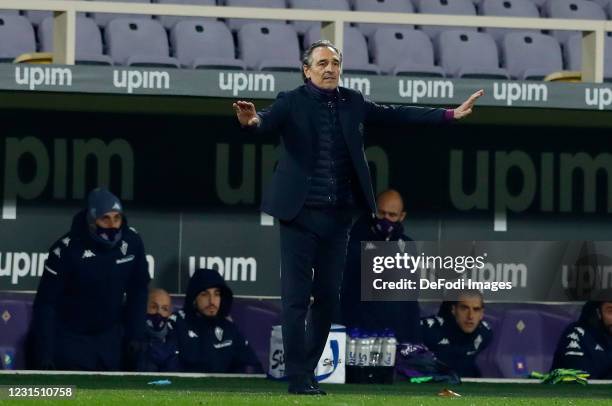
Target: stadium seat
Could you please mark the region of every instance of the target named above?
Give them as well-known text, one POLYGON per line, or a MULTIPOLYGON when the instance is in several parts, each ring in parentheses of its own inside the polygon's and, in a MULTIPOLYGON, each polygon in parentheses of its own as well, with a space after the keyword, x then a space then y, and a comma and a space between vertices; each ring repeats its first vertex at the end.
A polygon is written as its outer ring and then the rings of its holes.
MULTIPOLYGON (((369 63, 368 50, 366 41, 363 35, 356 27, 346 26, 344 34, 343 72, 346 73, 378 74, 380 71, 378 66, 373 64, 369 63)), ((304 49, 321 38, 320 28, 315 26, 310 29, 304 36, 304 49)))
POLYGON ((25 343, 31 317, 31 303, 20 300, 0 300, 0 331, 3 331, 0 335, 0 370, 4 366, 5 356, 8 355, 13 359, 12 369, 23 369, 25 365, 25 343))
MULTIPOLYGON (((111 20, 118 18, 146 19, 150 19, 152 15, 134 14, 105 13, 91 13, 91 16, 100 27, 106 27, 111 20)), ((90 0, 93 1, 108 1, 112 2, 133 3, 150 3, 150 0, 90 0)))
MULTIPOLYGON (((592 1, 584 0, 548 0, 544 7, 546 17, 552 18, 575 19, 583 19, 606 20, 606 14, 599 4, 592 1)), ((571 35, 576 34, 576 31, 553 30, 552 33, 560 43, 565 43, 571 35)))
POLYGON ((541 80, 550 73, 563 70, 563 66, 561 48, 558 41, 552 36, 540 34, 508 33, 504 39, 502 49, 502 55, 503 64, 512 78, 526 80, 541 80))
MULTIPOLYGON (((226 0, 226 6, 235 7, 243 7, 286 8, 285 0, 226 0)), ((286 23, 285 21, 275 20, 238 19, 231 19, 227 19, 227 24, 232 31, 237 31, 245 25, 247 24, 254 23, 277 24, 281 25, 286 23)))
POLYGON ((509 79, 508 72, 504 69, 500 68, 498 48, 492 36, 486 33, 481 33, 472 31, 456 30, 450 30, 439 33, 438 42, 438 59, 441 66, 449 77, 466 78, 474 77, 496 79, 509 79))
MULTIPOLYGON (((102 36, 99 28, 93 20, 89 18, 78 16, 76 22, 76 61, 78 64, 101 65, 113 65, 112 60, 108 55, 103 55, 102 36)), ((53 52, 53 17, 46 17, 38 27, 38 34, 41 46, 41 51, 46 52, 53 52)))
POLYGON ((379 28, 374 34, 370 43, 372 55, 375 63, 378 65, 382 72, 395 74, 444 77, 444 71, 439 67, 434 65, 434 53, 433 46, 429 37, 421 31, 408 29, 379 28))
MULTIPOLYGON (((480 7, 480 14, 488 16, 524 17, 531 18, 539 18, 540 16, 539 12, 535 4, 530 0, 482 0, 480 7)), ((500 45, 504 36, 510 32, 527 32, 536 33, 539 31, 533 30, 516 30, 500 28, 484 28, 485 32, 491 34, 500 45)))
POLYGON ((235 47, 233 38, 231 32, 223 22, 207 20, 184 20, 176 23, 170 33, 170 43, 173 50, 173 54, 184 67, 203 68, 217 68, 246 69, 243 62, 235 58, 235 47))
POLYGON ((252 23, 244 26, 238 31, 238 44, 240 56, 249 69, 264 70, 300 71, 300 54, 298 37, 293 27, 289 25, 270 24, 260 23, 252 23))
POLYGON ((0 10, 0 15, 19 15, 19 10, 1 9, 0 10))
MULTIPOLYGON (((580 71, 582 66, 582 37, 580 34, 576 34, 570 37, 563 48, 564 55, 568 70, 575 71, 580 71)), ((605 38, 604 65, 604 78, 607 82, 612 81, 612 38, 609 33, 605 38)))
MULTIPOLYGON (((402 0, 379 0, 375 1, 369 0, 355 0, 355 11, 380 12, 405 13, 414 13, 415 11, 413 5, 410 1, 402 0)), ((413 25, 368 24, 366 23, 359 23, 357 25, 363 34, 369 37, 379 28, 387 28, 414 29, 413 25)))
MULTIPOLYGON (((476 15, 476 10, 471 0, 417 0, 417 6, 419 13, 434 14, 457 15, 476 15)), ((434 40, 442 31, 450 29, 459 29, 473 31, 478 30, 474 27, 465 27, 461 28, 457 27, 449 27, 428 25, 420 28, 434 40)))
POLYGON ((525 377, 532 371, 546 372, 550 369, 555 348, 560 335, 568 323, 568 319, 558 314, 550 312, 527 309, 514 309, 506 312, 496 335, 498 339, 492 344, 491 353, 504 378, 514 378, 525 377))
MULTIPOLYGON (((350 11, 348 0, 289 0, 290 8, 301 9, 331 10, 339 10, 350 11)), ((293 21, 292 23, 298 34, 304 34, 314 27, 320 28, 321 24, 316 22, 302 21, 293 21)))
POLYGON ((27 53, 36 52, 36 44, 34 30, 31 23, 25 17, 17 15, 5 14, 7 15, 0 15, 0 62, 11 62, 16 57, 22 54, 27 53))
POLYGON ((166 32, 162 25, 157 21, 150 19, 117 18, 110 21, 105 31, 105 38, 109 55, 116 64, 132 66, 150 66, 179 67, 178 60, 169 56, 169 47, 166 32))
MULTIPOLYGON (((201 21, 202 20, 216 20, 212 17, 191 17, 169 16, 155 16, 154 18, 158 19, 167 30, 169 30, 179 21, 196 19, 201 21)), ((216 5, 215 0, 156 0, 157 3, 164 4, 170 4, 193 5, 208 6, 212 6, 216 5)))

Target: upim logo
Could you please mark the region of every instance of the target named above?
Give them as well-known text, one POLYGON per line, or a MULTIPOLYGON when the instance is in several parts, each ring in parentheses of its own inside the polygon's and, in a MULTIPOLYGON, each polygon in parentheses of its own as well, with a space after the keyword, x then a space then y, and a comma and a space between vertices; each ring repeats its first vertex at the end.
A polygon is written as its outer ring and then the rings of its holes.
POLYGON ((261 74, 229 73, 219 72, 219 87, 221 90, 232 91, 233 96, 239 95, 238 93, 246 90, 251 91, 274 92, 275 86, 275 79, 273 75, 269 74, 261 74))
POLYGON ((70 68, 48 67, 27 67, 15 66, 15 83, 19 85, 26 85, 30 90, 34 90, 38 86, 72 86, 72 72, 70 68))
MULTIPOLYGON (((225 280, 232 281, 247 281, 256 282, 257 266, 256 258, 251 257, 246 258, 244 257, 199 257, 199 264, 197 268, 216 269, 225 280)), ((189 260, 189 275, 192 276, 196 269, 196 257, 190 255, 189 260)))
MULTIPOLYGON (((45 262, 48 257, 48 253, 7 252, 4 253, 0 252, 0 277, 6 277, 10 278, 11 284, 16 285, 20 282, 20 278, 28 276, 37 278, 42 276, 45 269, 45 262)), ((146 255, 149 277, 154 278, 155 258, 151 255, 146 255)))
POLYGON ((453 98, 454 94, 454 85, 452 82, 444 80, 404 80, 400 79, 398 82, 398 88, 399 96, 403 98, 411 98, 412 103, 417 103, 422 98, 453 98))
POLYGON ((17 252, 13 253, 10 252, 6 253, 0 253, 0 277, 10 277, 12 285, 18 285, 19 279, 27 276, 34 277, 40 277, 44 270, 44 265, 48 255, 47 253, 35 253, 17 252))
POLYGON ((150 71, 128 70, 113 70, 113 85, 117 88, 127 88, 127 93, 130 94, 136 89, 153 89, 158 90, 165 89, 169 89, 170 85, 170 76, 168 71, 150 71))
POLYGON ((339 81, 340 86, 356 90, 367 96, 371 95, 370 94, 371 84, 369 78, 357 77, 344 77, 339 81))
POLYGON ((608 88, 585 88, 585 101, 588 106, 597 106, 598 110, 602 110, 612 104, 612 89, 608 88))
POLYGON ((494 82, 494 96, 495 100, 504 100, 508 106, 512 106, 514 102, 520 101, 525 102, 548 102, 548 88, 546 84, 528 83, 504 83, 494 82))

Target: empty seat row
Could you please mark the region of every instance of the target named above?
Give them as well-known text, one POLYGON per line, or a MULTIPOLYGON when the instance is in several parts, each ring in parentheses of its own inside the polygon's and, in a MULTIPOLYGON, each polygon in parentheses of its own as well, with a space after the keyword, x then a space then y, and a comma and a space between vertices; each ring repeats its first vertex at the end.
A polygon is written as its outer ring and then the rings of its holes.
MULTIPOLYGON (((93 20, 83 17, 77 17, 76 59, 78 63, 139 66, 148 65, 176 67, 272 70, 299 70, 300 45, 297 34, 291 26, 255 23, 243 26, 237 36, 237 47, 230 31, 223 22, 211 20, 188 20, 179 22, 172 28, 169 38, 161 24, 153 20, 118 18, 111 21, 104 33, 106 55, 100 30, 93 20)), ((357 27, 346 27, 344 65, 345 72, 359 73, 428 76, 539 79, 564 67, 561 46, 554 37, 535 32, 516 32, 506 34, 499 49, 492 36, 486 33, 462 30, 449 30, 442 32, 434 42, 423 31, 390 27, 377 29, 368 43, 357 27)), ((10 61, 19 54, 35 51, 34 30, 24 16, 0 16, 0 58, 10 61)), ((570 38, 564 49, 568 69, 579 69, 581 62, 581 40, 579 35, 570 38)), ((53 46, 53 19, 47 17, 38 28, 42 51, 51 51, 53 46)), ((320 30, 313 26, 303 37, 304 48, 320 38, 320 30)), ((612 55, 612 38, 606 41, 606 56, 612 55)), ((606 62, 606 76, 611 76, 612 62, 606 62)))
MULTIPOLYGON (((608 0, 350 0, 207 0, 89 0, 130 3, 159 3, 163 4, 220 5, 248 7, 281 8, 289 7, 303 9, 372 11, 399 13, 426 13, 452 15, 497 15, 536 18, 540 17, 561 18, 600 19, 612 18, 612 2, 608 0)), ((138 15, 103 13, 91 13, 90 17, 101 27, 105 27, 111 19, 118 17, 134 17, 138 15)), ((30 10, 25 10, 24 14, 34 25, 38 25, 46 18, 51 16, 51 12, 30 10)), ((228 26, 235 32, 247 23, 262 21, 242 19, 228 19, 228 26)), ((294 22, 297 32, 303 34, 311 28, 314 22, 294 22)), ((165 27, 169 28, 183 17, 159 16, 165 27)), ((373 24, 361 24, 360 27, 365 35, 371 35, 379 25, 373 24)), ((438 33, 439 29, 426 26, 427 33, 438 33)), ((152 18, 150 15, 139 15, 140 18, 152 18)), ((16 11, 0 10, 0 12, 16 13, 16 11)))

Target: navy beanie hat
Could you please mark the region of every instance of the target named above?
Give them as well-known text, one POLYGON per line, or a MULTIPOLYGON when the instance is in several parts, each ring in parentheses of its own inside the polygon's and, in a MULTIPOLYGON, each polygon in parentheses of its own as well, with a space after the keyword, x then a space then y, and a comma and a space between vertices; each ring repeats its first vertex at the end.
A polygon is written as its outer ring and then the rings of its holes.
POLYGON ((89 194, 87 200, 87 213, 88 223, 95 223, 95 220, 101 217, 105 214, 112 211, 123 213, 123 207, 120 200, 106 188, 102 187, 92 190, 89 194))

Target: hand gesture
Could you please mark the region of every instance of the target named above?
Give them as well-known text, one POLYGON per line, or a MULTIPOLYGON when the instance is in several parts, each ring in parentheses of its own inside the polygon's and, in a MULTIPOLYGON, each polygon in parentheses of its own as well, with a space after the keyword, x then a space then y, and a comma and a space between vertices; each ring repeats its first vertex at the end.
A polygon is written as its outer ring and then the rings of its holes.
POLYGON ((478 98, 484 95, 484 90, 481 89, 475 93, 470 96, 466 101, 457 108, 453 110, 454 112, 454 119, 458 120, 470 115, 472 112, 473 107, 478 98))
POLYGON ((260 121, 253 103, 244 101, 236 101, 233 105, 234 110, 239 121, 242 126, 253 126, 258 125, 260 121))

